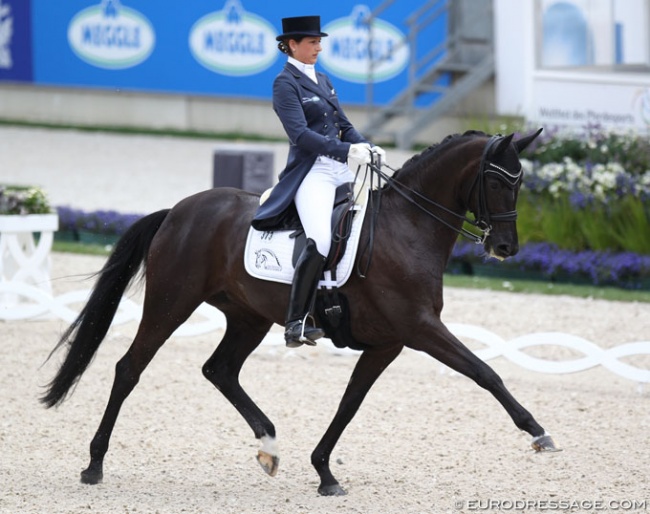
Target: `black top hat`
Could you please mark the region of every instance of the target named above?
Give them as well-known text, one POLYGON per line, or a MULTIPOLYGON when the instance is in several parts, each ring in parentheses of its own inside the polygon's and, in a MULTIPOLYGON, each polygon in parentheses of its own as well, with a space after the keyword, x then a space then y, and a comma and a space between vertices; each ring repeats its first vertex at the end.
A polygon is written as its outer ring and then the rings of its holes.
POLYGON ((321 32, 320 23, 320 16, 302 16, 298 17, 282 18, 282 24, 283 34, 276 37, 277 41, 295 36, 302 36, 325 37, 329 34, 321 32))

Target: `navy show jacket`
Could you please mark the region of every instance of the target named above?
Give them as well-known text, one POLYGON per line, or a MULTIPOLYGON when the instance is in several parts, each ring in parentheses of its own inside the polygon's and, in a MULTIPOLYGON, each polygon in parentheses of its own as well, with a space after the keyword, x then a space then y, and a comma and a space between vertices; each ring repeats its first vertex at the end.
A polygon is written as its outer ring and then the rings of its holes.
POLYGON ((273 188, 269 197, 258 209, 252 222, 253 227, 259 230, 268 230, 275 229, 282 224, 282 220, 292 206, 295 195, 302 181, 311 168, 319 154, 346 163, 350 144, 368 142, 353 126, 344 113, 340 105, 335 91, 329 79, 325 74, 317 72, 318 84, 288 62, 282 71, 276 78, 273 85, 273 108, 279 118, 291 142, 286 166, 279 176, 279 182, 273 188))

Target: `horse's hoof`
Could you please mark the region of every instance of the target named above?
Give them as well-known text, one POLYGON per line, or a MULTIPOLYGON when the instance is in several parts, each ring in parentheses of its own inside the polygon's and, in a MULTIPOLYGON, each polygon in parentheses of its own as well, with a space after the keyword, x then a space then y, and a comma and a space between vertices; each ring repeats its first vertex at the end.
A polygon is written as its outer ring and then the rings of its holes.
POLYGON ((265 472, 270 476, 274 477, 277 473, 279 465, 279 457, 270 454, 261 450, 259 450, 256 458, 259 463, 265 472))
POLYGON ((101 470, 96 471, 89 468, 81 472, 81 475, 80 479, 81 483, 91 485, 95 485, 101 482, 103 478, 103 474, 101 470))
POLYGON ((545 433, 545 434, 536 437, 532 439, 531 445, 533 449, 537 452, 558 452, 563 450, 557 447, 555 443, 550 435, 545 433))
POLYGON ((343 496, 347 495, 347 491, 341 487, 337 482, 336 484, 325 486, 321 485, 318 489, 318 493, 323 496, 343 496))

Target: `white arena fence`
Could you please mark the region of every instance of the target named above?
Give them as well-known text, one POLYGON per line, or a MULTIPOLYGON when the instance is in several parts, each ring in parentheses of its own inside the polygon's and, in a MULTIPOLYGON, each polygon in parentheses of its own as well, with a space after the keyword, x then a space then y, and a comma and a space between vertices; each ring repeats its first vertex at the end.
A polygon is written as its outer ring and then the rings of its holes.
MULTIPOLYGON (((622 377, 643 384, 650 382, 650 371, 622 361, 621 359, 650 355, 650 341, 632 342, 605 349, 584 338, 569 334, 557 332, 534 333, 506 340, 493 332, 482 327, 466 324, 450 323, 446 326, 461 340, 482 344, 482 348, 473 351, 484 362, 501 356, 529 371, 552 374, 574 373, 601 366, 622 377), (550 360, 532 356, 523 350, 539 347, 560 347, 584 355, 579 358, 564 360, 550 360)), ((75 320, 79 312, 74 307, 85 304, 90 294, 90 290, 79 290, 54 296, 47 291, 23 282, 5 281, 0 283, 0 298, 10 298, 12 302, 0 301, 0 320, 7 322, 20 320, 58 318, 68 323, 75 320)), ((223 313, 204 303, 186 323, 179 327, 173 335, 177 337, 194 336, 225 329, 226 322, 223 313)), ((140 321, 143 306, 126 297, 121 301, 112 326, 140 321)), ((284 345, 283 333, 271 331, 262 344, 270 345, 284 345)), ((331 352, 339 354, 355 354, 359 352, 346 349, 339 349, 331 345, 331 352)))

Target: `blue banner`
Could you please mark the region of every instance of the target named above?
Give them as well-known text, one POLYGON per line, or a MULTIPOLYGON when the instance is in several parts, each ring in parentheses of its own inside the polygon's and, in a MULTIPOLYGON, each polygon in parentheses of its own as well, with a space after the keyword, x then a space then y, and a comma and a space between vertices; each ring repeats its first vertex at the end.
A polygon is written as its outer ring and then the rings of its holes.
MULTIPOLYGON (((373 81, 373 101, 377 104, 385 103, 406 86, 410 47, 404 43, 407 30, 405 20, 418 8, 419 0, 395 2, 378 17, 370 31, 364 20, 383 0, 374 0, 358 4, 345 2, 285 1, 280 5, 266 0, 193 0, 189 2, 166 0, 70 0, 61 3, 47 0, 32 0, 33 81, 40 85, 50 85, 270 99, 273 80, 287 60, 279 51, 275 38, 281 31, 281 17, 320 13, 323 31, 330 35, 322 40, 323 49, 316 66, 328 74, 345 103, 366 103, 368 94, 367 81, 373 81), (370 66, 371 56, 376 64, 370 66)), ((423 53, 445 39, 445 21, 443 17, 420 36, 426 41, 423 53)), ((10 0, 10 3, 25 5, 25 0, 10 0)))
POLYGON ((31 0, 0 0, 0 80, 32 82, 32 43, 31 20, 31 0))

